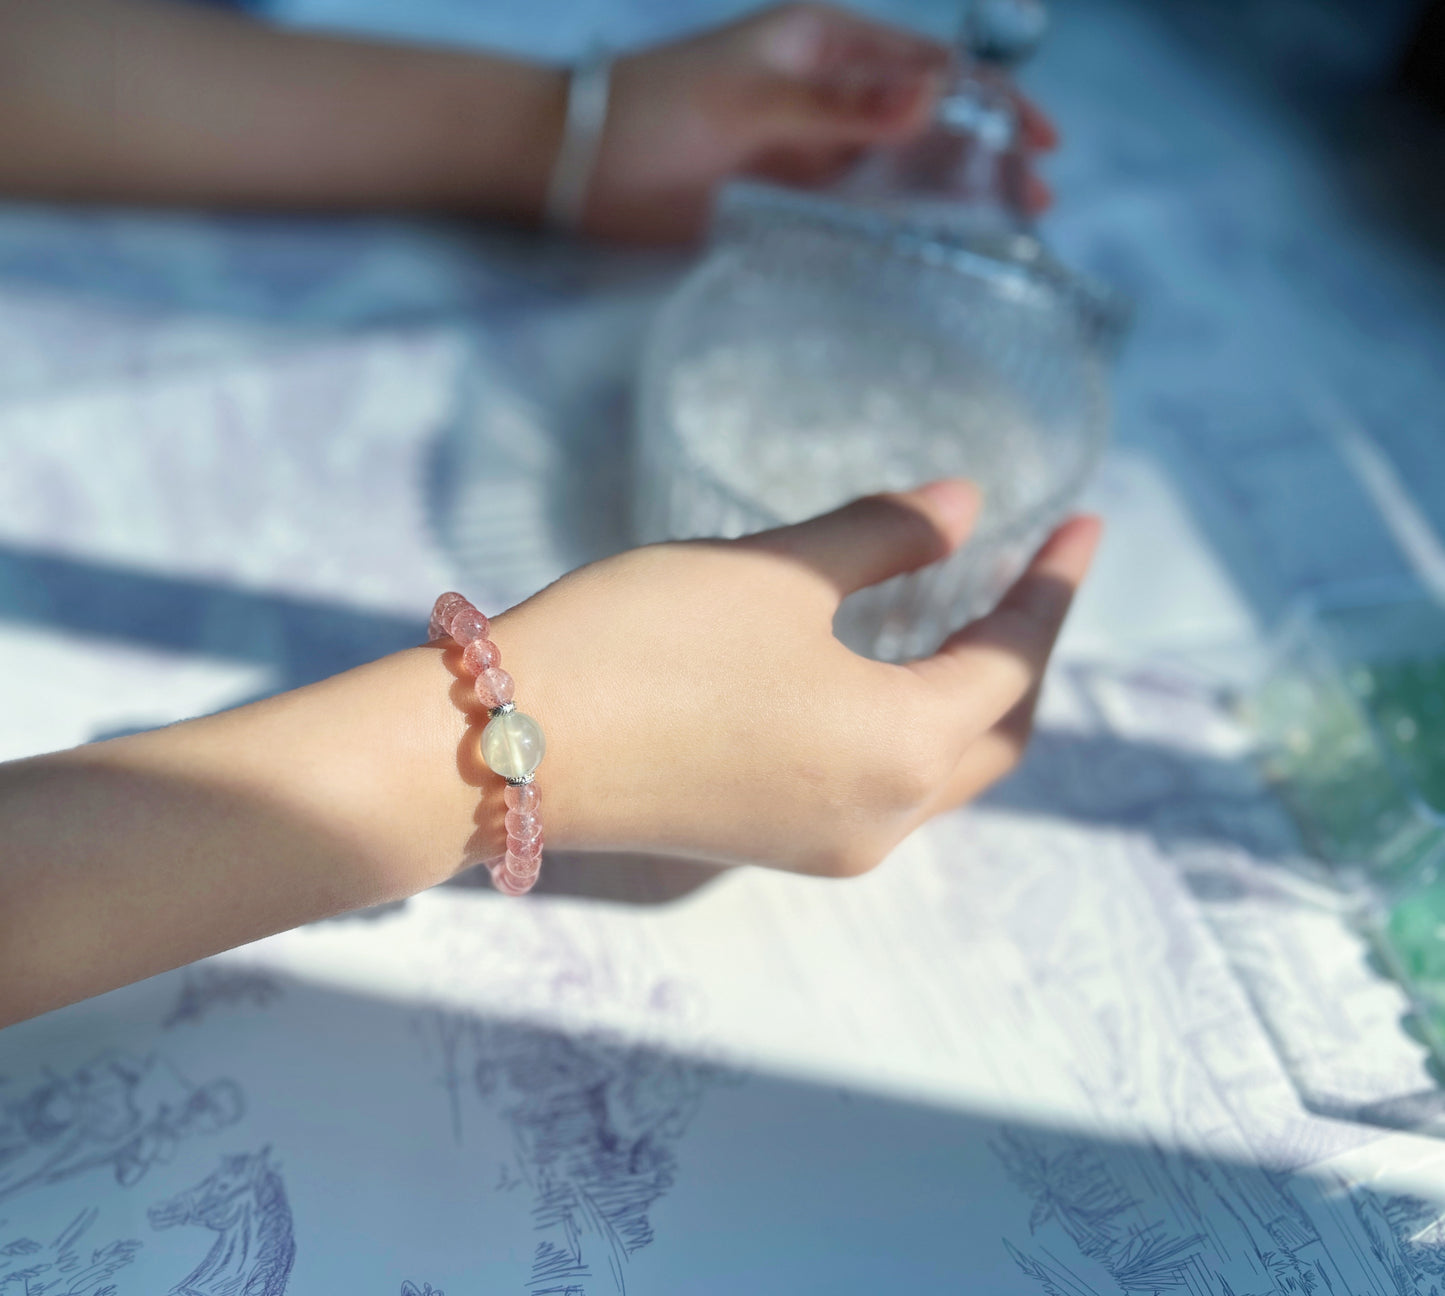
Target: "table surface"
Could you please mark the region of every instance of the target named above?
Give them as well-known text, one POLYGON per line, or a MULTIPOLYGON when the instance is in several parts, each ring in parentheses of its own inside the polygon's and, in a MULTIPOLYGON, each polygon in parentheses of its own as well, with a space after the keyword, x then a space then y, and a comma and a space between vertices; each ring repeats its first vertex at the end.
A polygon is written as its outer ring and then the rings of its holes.
MULTIPOLYGON (((462 884, 377 912, 302 929, 7 1030, 0 1039, 0 1292, 283 1291, 609 1293, 876 1291, 1432 1293, 1445 1273, 1445 1151, 1440 1142, 1341 1119, 1381 1085, 1429 1088, 1421 1058, 1321 898, 1296 883, 1299 850, 1218 701, 1219 674, 1257 649, 1289 598, 1340 581, 1445 580, 1441 343, 1445 335, 1437 129, 1367 88, 1400 13, 1101 1, 1058 10, 1053 40, 1026 77, 1069 138, 1050 172, 1061 198, 1044 231, 1063 258, 1120 284, 1139 308, 1118 384, 1117 440, 1092 490, 1112 525, 1097 573, 1069 628, 1029 764, 984 800, 917 833, 875 875, 842 885, 744 870, 709 879, 635 860, 551 862, 543 893, 519 905, 462 884), (1274 1038, 1261 1017, 1306 1022, 1302 1037, 1274 1038)), ((0 757, 19 756, 201 713, 315 678, 416 640, 435 591, 459 582, 487 606, 511 602, 572 565, 625 544, 623 462, 636 345, 678 261, 560 247, 510 233, 380 219, 226 218, 0 207, 0 757)), ((470 40, 564 58, 598 32, 619 43, 719 16, 718 6, 534 4, 514 11, 293 0, 288 19, 470 40)), ((941 31, 943 5, 874 6, 941 31)))

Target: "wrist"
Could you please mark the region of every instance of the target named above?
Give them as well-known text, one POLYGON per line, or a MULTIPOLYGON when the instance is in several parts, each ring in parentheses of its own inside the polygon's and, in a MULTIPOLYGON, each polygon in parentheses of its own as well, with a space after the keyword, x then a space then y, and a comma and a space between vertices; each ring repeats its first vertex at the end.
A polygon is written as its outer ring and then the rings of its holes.
MULTIPOLYGON (((594 703, 589 703, 576 677, 575 653, 560 649, 555 624, 549 625, 547 598, 534 598, 492 619, 490 635, 500 650, 505 669, 514 677, 516 709, 536 719, 545 738, 546 753, 535 774, 535 783, 541 794, 547 846, 558 849, 590 849, 600 844, 591 773, 598 761, 596 741, 589 736, 587 723, 579 723, 579 710, 598 711, 594 703)), ((488 770, 477 752, 479 736, 488 719, 485 709, 475 713, 468 743, 479 774, 478 785, 485 803, 480 817, 490 825, 489 807, 501 807, 506 783, 488 770)), ((499 808, 495 824, 501 824, 499 808)))
POLYGON ((450 188, 464 207, 534 224, 541 219, 554 163, 562 142, 567 102, 568 72, 563 69, 469 56, 469 69, 440 129, 457 147, 440 182, 450 188))
POLYGON ((528 221, 540 221, 544 215, 550 183, 565 135, 570 74, 567 69, 535 68, 535 81, 527 94, 534 108, 521 131, 522 138, 516 151, 519 173, 516 183, 520 207, 528 221))

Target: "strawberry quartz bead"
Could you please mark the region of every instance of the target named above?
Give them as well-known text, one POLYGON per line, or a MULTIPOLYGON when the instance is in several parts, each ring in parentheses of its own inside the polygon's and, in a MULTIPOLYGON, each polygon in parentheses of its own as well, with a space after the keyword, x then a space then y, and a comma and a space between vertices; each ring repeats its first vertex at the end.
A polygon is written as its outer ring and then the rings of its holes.
POLYGON ((428 640, 433 641, 450 635, 450 620, 463 608, 471 605, 461 594, 454 592, 447 592, 439 596, 434 605, 428 627, 428 640))
POLYGON ((503 867, 513 880, 530 884, 535 881, 540 871, 540 856, 523 856, 508 850, 503 867))
POLYGON ((521 785, 508 785, 504 791, 504 800, 508 809, 527 813, 535 813, 540 805, 540 792, 535 782, 521 785))
POLYGON ((509 839, 516 839, 522 841, 529 841, 539 836, 542 830, 540 819, 536 815, 521 811, 509 811, 505 817, 505 825, 509 839))
POLYGON ((542 853, 543 838, 539 835, 533 838, 523 839, 510 836, 507 839, 507 855, 523 860, 534 860, 539 861, 542 853))
POLYGON ((495 888, 504 895, 519 896, 524 894, 531 889, 533 879, 516 879, 508 871, 505 864, 493 870, 492 876, 495 888))
POLYGON ((469 604, 453 613, 449 626, 449 632, 454 641, 464 648, 477 638, 485 638, 488 634, 490 623, 484 615, 469 604))
POLYGON ((480 637, 474 639, 466 645, 462 658, 462 668, 475 677, 487 669, 498 665, 500 661, 500 653, 496 645, 488 638, 480 637))
POLYGON ((459 593, 449 592, 439 597, 432 611, 428 634, 434 640, 448 635, 462 650, 462 668, 474 678, 474 690, 479 701, 493 713, 480 738, 481 755, 489 768, 509 782, 505 790, 506 854, 490 870, 497 891, 517 897, 530 890, 539 876, 543 846, 542 827, 539 812, 540 794, 529 780, 546 750, 540 726, 529 716, 516 711, 513 701, 515 686, 511 675, 500 667, 500 651, 489 638, 490 621, 459 593))
POLYGON ((499 885, 498 889, 509 895, 522 895, 531 889, 538 879, 534 876, 524 877, 513 874, 504 867, 499 870, 497 882, 505 878, 506 888, 499 885))
POLYGON ((476 696, 482 704, 491 710, 513 701, 515 689, 514 681, 510 674, 498 666, 491 666, 482 670, 476 678, 475 687, 476 696))

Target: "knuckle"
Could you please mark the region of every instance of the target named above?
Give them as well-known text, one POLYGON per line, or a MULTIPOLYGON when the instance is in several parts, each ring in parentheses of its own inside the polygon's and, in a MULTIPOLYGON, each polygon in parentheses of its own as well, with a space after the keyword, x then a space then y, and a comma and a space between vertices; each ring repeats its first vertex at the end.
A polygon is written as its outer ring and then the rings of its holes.
POLYGON ((888 783, 890 805, 912 807, 930 799, 947 779, 956 763, 958 741, 946 708, 940 707, 937 698, 919 688, 910 688, 894 707, 888 783))
POLYGON ((820 688, 810 695, 809 755, 801 765, 814 771, 813 794, 830 827, 831 859, 837 860, 840 851, 852 872, 863 867, 853 855, 853 843, 862 841, 866 867, 877 862, 876 838, 902 814, 907 815, 934 798, 957 762, 945 710, 922 681, 901 671, 895 680, 875 663, 868 663, 863 680, 854 679, 851 687, 820 688))
POLYGON ((881 780, 883 799, 890 809, 917 806, 929 800, 947 776, 950 767, 933 746, 907 750, 895 758, 881 780))

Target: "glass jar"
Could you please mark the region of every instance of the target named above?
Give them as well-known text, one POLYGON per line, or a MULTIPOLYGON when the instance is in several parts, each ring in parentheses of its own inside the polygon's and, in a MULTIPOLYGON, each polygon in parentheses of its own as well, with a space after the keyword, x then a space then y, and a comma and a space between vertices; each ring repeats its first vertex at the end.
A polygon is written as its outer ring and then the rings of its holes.
POLYGON ((947 183, 918 184, 919 159, 953 157, 954 173, 978 176, 980 159, 950 149, 940 127, 902 156, 874 157, 831 193, 808 193, 757 183, 734 184, 722 195, 711 249, 659 312, 644 351, 635 460, 634 520, 638 540, 738 535, 806 518, 863 493, 908 488, 942 476, 965 476, 981 486, 985 501, 973 538, 957 554, 924 570, 859 593, 846 600, 835 628, 859 652, 895 660, 932 652, 947 632, 989 610, 1041 541, 1071 508, 1104 447, 1109 419, 1108 371, 1124 319, 1115 297, 1063 269, 1033 235, 1000 218, 998 205, 951 200, 947 183), (898 189, 899 174, 910 174, 911 191, 898 189))

